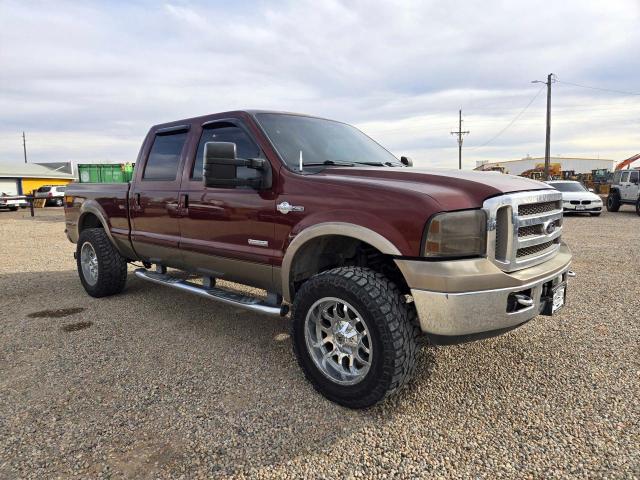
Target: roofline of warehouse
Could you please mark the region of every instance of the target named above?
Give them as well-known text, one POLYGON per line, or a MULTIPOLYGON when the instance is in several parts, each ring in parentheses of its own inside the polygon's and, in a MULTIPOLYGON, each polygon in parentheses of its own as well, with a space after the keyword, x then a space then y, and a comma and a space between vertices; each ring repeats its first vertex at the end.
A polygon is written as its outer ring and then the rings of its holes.
POLYGON ((0 173, 0 178, 37 178, 50 179, 48 178, 55 179, 75 179, 75 176, 70 174, 62 174, 57 172, 53 172, 49 173, 44 172, 41 174, 10 174, 0 173))

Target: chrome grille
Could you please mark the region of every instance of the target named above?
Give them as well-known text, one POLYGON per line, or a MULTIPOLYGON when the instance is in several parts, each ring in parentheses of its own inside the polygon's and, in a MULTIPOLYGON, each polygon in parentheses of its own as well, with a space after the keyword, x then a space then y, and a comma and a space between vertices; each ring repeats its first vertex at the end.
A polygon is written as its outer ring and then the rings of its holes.
POLYGON ((554 241, 548 242, 518 249, 516 256, 518 258, 533 255, 543 251, 549 248, 554 244, 555 240, 554 241))
MULTIPOLYGON (((532 225, 518 228, 518 238, 525 237, 535 235, 540 235, 544 234, 543 228, 543 224, 536 225, 532 225)), ((554 225, 552 226, 557 227, 561 225, 561 220, 557 220, 551 223, 554 225)))
POLYGON ((488 219, 487 256, 504 271, 513 271, 541 263, 556 255, 559 248, 562 230, 562 202, 561 193, 554 190, 539 190, 541 191, 521 192, 491 198, 483 203, 488 219))
POLYGON ((561 207, 561 202, 551 201, 549 202, 533 203, 527 204, 523 204, 518 206, 518 215, 522 216, 539 214, 555 210, 561 207))

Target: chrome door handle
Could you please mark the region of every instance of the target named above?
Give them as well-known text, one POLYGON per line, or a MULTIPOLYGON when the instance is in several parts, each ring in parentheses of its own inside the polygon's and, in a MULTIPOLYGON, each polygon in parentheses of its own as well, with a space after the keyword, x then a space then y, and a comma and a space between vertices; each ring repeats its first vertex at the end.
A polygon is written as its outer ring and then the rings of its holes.
POLYGON ((292 205, 285 201, 286 202, 282 202, 277 205, 277 209, 280 213, 285 214, 289 213, 290 212, 303 212, 304 210, 304 206, 296 206, 292 205))

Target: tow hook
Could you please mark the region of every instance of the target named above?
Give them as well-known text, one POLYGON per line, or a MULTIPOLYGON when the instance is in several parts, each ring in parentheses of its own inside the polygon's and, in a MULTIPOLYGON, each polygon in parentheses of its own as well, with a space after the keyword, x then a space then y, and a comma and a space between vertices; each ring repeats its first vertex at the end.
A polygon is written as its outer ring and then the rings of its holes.
POLYGON ((516 301, 521 305, 526 307, 530 307, 534 304, 534 300, 530 297, 526 295, 520 294, 515 294, 516 301))

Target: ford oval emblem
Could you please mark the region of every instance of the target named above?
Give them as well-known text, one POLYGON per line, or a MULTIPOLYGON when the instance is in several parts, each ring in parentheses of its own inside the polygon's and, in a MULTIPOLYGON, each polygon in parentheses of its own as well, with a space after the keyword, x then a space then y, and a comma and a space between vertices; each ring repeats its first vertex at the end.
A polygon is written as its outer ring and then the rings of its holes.
POLYGON ((555 222, 551 222, 547 224, 545 228, 545 231, 547 235, 551 235, 555 230, 555 222))

